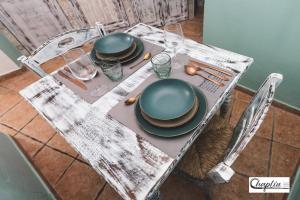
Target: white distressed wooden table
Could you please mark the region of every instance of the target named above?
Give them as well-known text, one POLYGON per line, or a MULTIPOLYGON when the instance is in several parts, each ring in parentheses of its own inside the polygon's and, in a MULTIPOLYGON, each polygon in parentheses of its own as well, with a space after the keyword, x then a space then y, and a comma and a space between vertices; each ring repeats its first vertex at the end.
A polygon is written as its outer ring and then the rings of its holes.
MULTIPOLYGON (((148 63, 99 99, 99 100, 92 104, 86 102, 76 95, 69 89, 49 75, 37 81, 20 92, 23 97, 62 135, 71 146, 83 156, 98 173, 102 175, 111 186, 125 199, 147 199, 156 191, 172 171, 180 159, 189 147, 204 128, 207 123, 220 107, 222 103, 234 87, 241 76, 252 63, 254 59, 212 46, 200 44, 186 38, 184 45, 180 52, 205 62, 224 68, 228 68, 234 70, 239 73, 234 80, 208 112, 204 120, 199 126, 191 135, 189 140, 182 148, 181 152, 176 156, 171 156, 154 146, 136 133, 117 121, 107 116, 108 111, 124 98, 148 77, 152 74, 151 67, 151 63, 148 63)), ((126 32, 158 45, 163 45, 163 31, 159 29, 143 24, 137 24, 126 32)))

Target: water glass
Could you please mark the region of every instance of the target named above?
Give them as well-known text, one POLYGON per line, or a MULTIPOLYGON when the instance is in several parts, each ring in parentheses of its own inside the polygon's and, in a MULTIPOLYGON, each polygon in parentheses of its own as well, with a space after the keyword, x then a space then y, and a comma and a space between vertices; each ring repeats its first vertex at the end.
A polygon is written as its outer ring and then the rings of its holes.
POLYGON ((113 81, 118 81, 122 79, 123 77, 123 69, 120 62, 118 61, 116 62, 102 62, 100 65, 103 72, 107 77, 113 81))
POLYGON ((181 25, 178 23, 174 24, 164 25, 164 40, 166 48, 172 50, 175 55, 181 47, 182 49, 184 42, 184 37, 181 25))
POLYGON ((85 54, 85 53, 82 49, 78 48, 76 48, 64 54, 63 57, 67 64, 73 76, 78 79, 86 81, 91 79, 94 78, 97 73, 97 70, 94 64, 89 55, 85 54))
POLYGON ((162 79, 168 78, 170 76, 171 68, 171 58, 168 54, 164 53, 159 53, 161 54, 158 54, 153 57, 152 56, 151 62, 154 70, 158 77, 162 79))

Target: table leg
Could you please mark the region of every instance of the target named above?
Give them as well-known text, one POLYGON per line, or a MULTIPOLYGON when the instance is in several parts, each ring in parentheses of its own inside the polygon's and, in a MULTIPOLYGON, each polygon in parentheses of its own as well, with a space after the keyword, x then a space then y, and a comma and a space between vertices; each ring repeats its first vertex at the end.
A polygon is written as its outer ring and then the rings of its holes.
POLYGON ((154 192, 151 197, 147 198, 147 200, 162 200, 160 195, 160 191, 158 190, 154 192))
POLYGON ((231 91, 225 99, 223 103, 220 108, 220 113, 222 117, 225 117, 228 113, 230 110, 230 108, 233 96, 232 91, 231 91))

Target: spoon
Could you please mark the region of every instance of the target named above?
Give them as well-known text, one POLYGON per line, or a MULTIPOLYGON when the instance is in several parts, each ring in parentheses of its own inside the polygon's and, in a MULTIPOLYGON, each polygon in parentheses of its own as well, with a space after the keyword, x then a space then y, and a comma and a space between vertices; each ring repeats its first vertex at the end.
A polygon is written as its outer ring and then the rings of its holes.
POLYGON ((135 103, 140 95, 140 94, 136 95, 135 97, 131 97, 127 99, 124 103, 127 105, 131 105, 135 103))
POLYGON ((151 53, 150 52, 146 52, 144 55, 143 60, 142 60, 134 65, 129 68, 131 69, 135 67, 144 61, 149 60, 151 57, 151 53))
POLYGON ((203 71, 220 79, 226 81, 230 80, 226 77, 221 76, 212 72, 206 70, 198 66, 193 65, 195 64, 190 64, 192 65, 189 65, 189 67, 192 67, 198 71, 203 71))
POLYGON ((217 85, 222 87, 223 85, 224 87, 224 84, 214 80, 210 78, 206 77, 199 73, 198 73, 196 69, 187 65, 185 65, 185 73, 192 76, 197 75, 202 77, 212 82, 217 85))

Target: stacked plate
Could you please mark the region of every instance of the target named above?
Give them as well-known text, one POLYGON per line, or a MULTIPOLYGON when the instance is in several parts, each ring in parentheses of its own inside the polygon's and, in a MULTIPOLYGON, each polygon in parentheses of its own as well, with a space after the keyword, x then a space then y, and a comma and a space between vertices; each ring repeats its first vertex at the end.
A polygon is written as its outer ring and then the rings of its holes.
POLYGON ((141 40, 128 34, 117 32, 119 33, 114 33, 103 37, 99 39, 95 42, 93 50, 91 52, 91 57, 93 61, 97 64, 101 64, 101 62, 111 62, 111 63, 119 61, 124 64, 133 61, 141 55, 144 49, 144 48, 143 44, 141 40))
POLYGON ((205 95, 200 90, 181 80, 177 79, 164 79, 153 83, 146 88, 141 95, 135 109, 135 115, 140 126, 147 132, 158 136, 167 137, 172 137, 185 134, 196 128, 202 120, 205 115, 207 107, 205 95))

